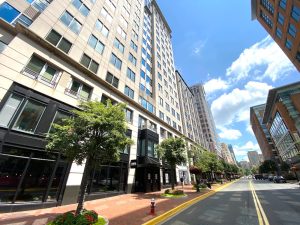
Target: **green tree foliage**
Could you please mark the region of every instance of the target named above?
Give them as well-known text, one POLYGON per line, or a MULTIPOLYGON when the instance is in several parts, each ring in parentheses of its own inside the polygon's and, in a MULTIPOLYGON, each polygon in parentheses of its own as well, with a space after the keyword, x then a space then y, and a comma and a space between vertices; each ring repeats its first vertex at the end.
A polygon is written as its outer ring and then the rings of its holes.
POLYGON ((157 147, 158 153, 160 157, 161 157, 170 165, 171 169, 171 180, 172 190, 174 190, 174 185, 175 181, 174 172, 177 164, 185 163, 186 161, 186 148, 185 141, 181 138, 167 138, 162 141, 157 147))
POLYGON ((259 172, 262 173, 271 173, 269 172, 273 173, 277 170, 277 166, 275 162, 271 160, 266 160, 262 163, 263 164, 259 166, 259 172))
POLYGON ((119 160, 120 151, 124 149, 128 145, 132 143, 132 140, 126 137, 127 125, 125 117, 125 104, 118 104, 112 105, 110 101, 105 104, 98 102, 91 102, 85 102, 80 105, 81 110, 73 110, 74 116, 67 119, 64 119, 61 125, 57 124, 54 125, 54 129, 47 137, 48 144, 45 148, 49 151, 58 151, 65 155, 70 162, 74 162, 80 165, 85 162, 85 168, 82 180, 78 206, 77 205, 76 215, 82 212, 89 174, 91 169, 103 163, 115 162, 119 160))
POLYGON ((288 163, 284 162, 283 161, 280 167, 282 172, 283 171, 286 172, 290 171, 290 165, 288 163))
POLYGON ((259 171, 259 167, 253 166, 251 169, 251 173, 253 174, 257 174, 259 171))

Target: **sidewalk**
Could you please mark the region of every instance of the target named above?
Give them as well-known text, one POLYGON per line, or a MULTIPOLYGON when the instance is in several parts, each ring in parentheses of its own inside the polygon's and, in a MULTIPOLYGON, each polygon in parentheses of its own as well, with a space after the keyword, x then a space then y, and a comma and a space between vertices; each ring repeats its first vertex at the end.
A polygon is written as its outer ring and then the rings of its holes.
MULTIPOLYGON (((160 195, 165 191, 148 193, 134 194, 127 194, 101 199, 85 202, 84 208, 91 210, 94 210, 101 215, 109 219, 109 225, 140 225, 155 217, 155 216, 149 215, 150 209, 150 202, 151 198, 155 198, 156 202, 156 216, 160 215, 169 210, 185 202, 208 192, 210 190, 203 190, 199 193, 192 189, 191 185, 187 186, 184 186, 184 191, 188 196, 186 197, 175 199, 165 198, 160 195)), ((43 225, 52 220, 57 215, 72 210, 76 209, 76 203, 71 205, 69 205, 37 210, 0 214, 0 225, 43 225)), ((220 186, 217 184, 212 186, 212 190, 220 186)), ((182 189, 182 187, 178 185, 177 189, 182 189)))

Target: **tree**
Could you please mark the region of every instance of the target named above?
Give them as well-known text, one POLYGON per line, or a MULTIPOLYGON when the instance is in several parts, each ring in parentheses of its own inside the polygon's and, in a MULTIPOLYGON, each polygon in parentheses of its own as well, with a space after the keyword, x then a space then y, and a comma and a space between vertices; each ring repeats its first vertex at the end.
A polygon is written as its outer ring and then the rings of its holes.
POLYGON ((186 148, 185 141, 181 138, 167 138, 162 141, 157 147, 158 153, 161 158, 162 158, 170 165, 171 169, 171 180, 172 190, 174 190, 175 176, 174 172, 177 164, 185 163, 186 161, 186 152, 185 154, 186 148))
POLYGON ((120 150, 122 150, 128 145, 132 143, 131 139, 126 137, 127 125, 125 118, 125 104, 118 104, 112 105, 110 101, 105 104, 98 102, 90 102, 81 103, 80 108, 82 110, 73 110, 73 116, 62 121, 61 125, 57 124, 54 124, 54 130, 50 132, 46 139, 48 143, 45 150, 52 151, 60 151, 70 162, 74 162, 80 165, 85 161, 85 167, 81 183, 78 205, 76 211, 76 215, 80 214, 83 210, 83 206, 86 190, 91 169, 96 167, 103 163, 107 163, 114 162, 119 160, 120 150))
POLYGON ((286 172, 290 171, 290 165, 288 163, 284 162, 282 162, 280 168, 282 169, 280 170, 286 172))
POLYGON ((210 173, 211 175, 211 179, 213 179, 213 174, 219 170, 221 166, 216 154, 207 151, 203 151, 200 155, 198 160, 195 164, 197 167, 201 169, 201 171, 210 173))
POLYGON ((259 170, 260 169, 256 166, 253 166, 251 169, 251 173, 253 174, 257 174, 259 170))
POLYGON ((260 173, 267 173, 271 172, 273 173, 277 170, 277 166, 275 162, 271 160, 266 160, 262 163, 263 164, 259 166, 259 169, 260 173))

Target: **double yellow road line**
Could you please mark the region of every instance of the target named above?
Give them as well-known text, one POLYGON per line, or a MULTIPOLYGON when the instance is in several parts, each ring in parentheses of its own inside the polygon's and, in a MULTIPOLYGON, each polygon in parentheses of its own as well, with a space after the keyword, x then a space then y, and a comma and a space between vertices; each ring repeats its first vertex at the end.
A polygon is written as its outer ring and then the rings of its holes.
POLYGON ((250 190, 251 190, 255 206, 258 217, 259 225, 270 225, 265 213, 262 206, 256 193, 254 187, 252 183, 252 181, 249 181, 250 190))

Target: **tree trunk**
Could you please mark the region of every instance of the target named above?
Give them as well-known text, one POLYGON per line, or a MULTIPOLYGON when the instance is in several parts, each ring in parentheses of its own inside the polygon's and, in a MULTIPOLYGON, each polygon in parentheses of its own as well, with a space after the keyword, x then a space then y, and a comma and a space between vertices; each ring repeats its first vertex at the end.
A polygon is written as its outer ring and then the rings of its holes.
POLYGON ((91 171, 90 164, 90 160, 91 159, 87 158, 83 175, 80 187, 80 191, 79 196, 78 203, 75 215, 80 215, 78 214, 82 213, 84 201, 85 201, 86 192, 88 183, 88 179, 90 175, 90 169, 91 171))
POLYGON ((171 166, 171 182, 172 190, 176 189, 175 188, 175 184, 174 186, 175 181, 174 172, 174 168, 175 167, 171 166))

